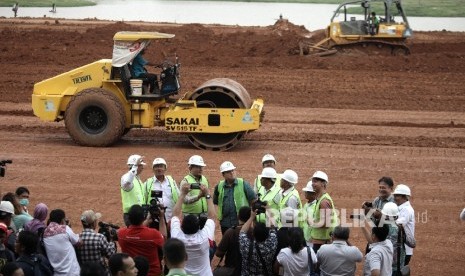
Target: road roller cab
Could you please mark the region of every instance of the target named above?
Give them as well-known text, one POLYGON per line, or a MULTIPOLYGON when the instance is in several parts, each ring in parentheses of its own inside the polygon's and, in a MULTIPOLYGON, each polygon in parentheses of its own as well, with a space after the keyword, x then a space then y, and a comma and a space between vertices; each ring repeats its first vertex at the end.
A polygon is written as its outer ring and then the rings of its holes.
POLYGON ((134 77, 131 73, 131 60, 149 44, 150 40, 171 38, 175 35, 154 32, 117 32, 114 37, 113 58, 99 60, 35 84, 32 96, 32 106, 34 114, 45 121, 59 121, 64 120, 66 129, 73 140, 78 144, 85 146, 110 146, 133 128, 151 128, 159 126, 172 133, 186 134, 193 145, 201 149, 218 150, 227 150, 235 146, 246 134, 259 128, 263 115, 263 99, 252 100, 246 89, 234 80, 223 78, 209 80, 193 91, 189 91, 177 100, 170 96, 179 93, 181 86, 179 82, 179 64, 176 57, 174 62, 167 61, 162 64, 156 88, 153 93, 147 93, 148 89, 144 88, 146 80, 134 77))

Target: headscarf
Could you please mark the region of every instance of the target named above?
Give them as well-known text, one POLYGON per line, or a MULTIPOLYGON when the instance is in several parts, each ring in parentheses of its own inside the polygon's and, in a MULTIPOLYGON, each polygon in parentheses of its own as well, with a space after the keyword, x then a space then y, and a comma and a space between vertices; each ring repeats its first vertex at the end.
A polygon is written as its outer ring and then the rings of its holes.
POLYGON ((30 231, 36 233, 38 232, 39 228, 44 228, 46 227, 45 222, 44 222, 47 217, 48 213, 48 209, 47 205, 43 203, 40 203, 35 206, 33 217, 33 220, 32 220, 25 224, 24 229, 28 231, 30 231))

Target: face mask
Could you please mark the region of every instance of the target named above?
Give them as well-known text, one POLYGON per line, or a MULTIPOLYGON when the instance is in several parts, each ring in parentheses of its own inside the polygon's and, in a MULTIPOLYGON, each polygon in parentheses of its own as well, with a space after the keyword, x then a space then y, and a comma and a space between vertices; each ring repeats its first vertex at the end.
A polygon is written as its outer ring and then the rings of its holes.
POLYGON ((19 203, 20 203, 21 206, 27 206, 29 204, 29 200, 25 198, 24 199, 20 199, 19 203))

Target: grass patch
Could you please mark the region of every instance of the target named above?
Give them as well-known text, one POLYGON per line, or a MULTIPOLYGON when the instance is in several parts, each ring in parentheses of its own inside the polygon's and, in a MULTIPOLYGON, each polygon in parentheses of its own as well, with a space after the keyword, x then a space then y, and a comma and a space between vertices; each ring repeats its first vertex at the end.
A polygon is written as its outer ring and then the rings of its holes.
POLYGON ((13 7, 14 3, 18 1, 19 7, 19 8, 24 7, 52 7, 52 4, 55 3, 57 8, 58 7, 72 7, 93 6, 98 4, 94 1, 88 0, 33 0, 35 1, 28 0, 30 1, 24 0, 4 0, 0 2, 0 6, 3 7, 13 7))

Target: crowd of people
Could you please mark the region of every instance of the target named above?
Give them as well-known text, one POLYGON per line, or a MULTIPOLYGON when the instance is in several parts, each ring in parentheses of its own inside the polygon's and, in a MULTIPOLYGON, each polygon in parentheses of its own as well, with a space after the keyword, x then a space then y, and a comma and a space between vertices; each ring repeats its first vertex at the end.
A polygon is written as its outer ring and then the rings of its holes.
POLYGON ((361 212, 352 218, 360 222, 360 228, 367 241, 364 258, 361 250, 349 242, 352 228, 340 223, 336 203, 328 193, 329 177, 324 171, 316 171, 302 190, 306 199, 302 201, 296 186, 299 178, 295 171, 288 169, 281 174, 276 171, 276 158, 268 153, 262 157, 262 171, 251 183, 237 175, 237 169, 231 161, 222 162, 219 169, 223 179, 213 185, 202 172, 206 164, 200 155, 192 155, 188 161, 188 174, 178 183, 167 173, 168 165, 165 159, 157 156, 152 163, 153 176, 145 180, 141 179, 141 173, 147 165, 142 155, 130 155, 127 161, 127 169, 120 182, 124 227, 99 222, 102 215, 91 210, 84 210, 80 218, 83 230, 78 235, 69 225, 64 210, 56 209, 49 211, 45 203, 36 204, 32 216, 28 209, 30 192, 26 187, 18 187, 15 193, 5 193, 0 204, 0 269, 3 275, 223 275, 355 275, 357 262, 363 262, 363 275, 407 275, 414 246, 415 216, 410 201, 411 192, 408 186, 400 184, 395 187, 391 177, 382 177, 378 182, 378 195, 373 201, 361 203, 361 212), (222 238, 215 241, 215 229, 221 230, 222 238), (214 254, 220 259, 218 265, 211 265, 214 254))

